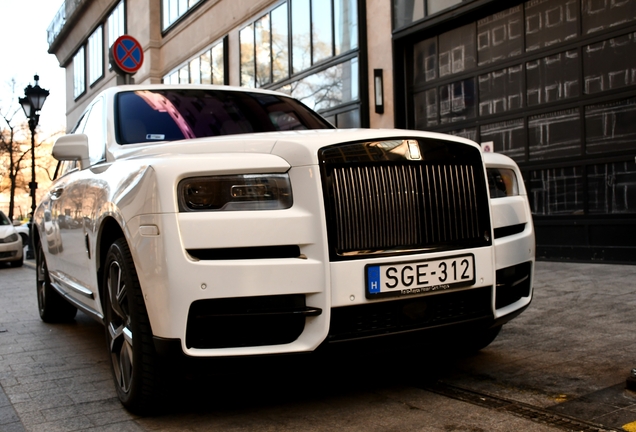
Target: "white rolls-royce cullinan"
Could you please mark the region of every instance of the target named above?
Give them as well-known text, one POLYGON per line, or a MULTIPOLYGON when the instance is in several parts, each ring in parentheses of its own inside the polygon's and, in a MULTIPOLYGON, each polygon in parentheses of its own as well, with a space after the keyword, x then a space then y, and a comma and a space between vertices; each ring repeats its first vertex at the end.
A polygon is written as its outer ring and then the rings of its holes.
POLYGON ((516 164, 504 155, 483 153, 476 143, 455 136, 407 130, 338 130, 297 100, 276 92, 227 87, 221 86, 115 86, 98 95, 86 110, 71 134, 59 138, 51 151, 59 163, 54 182, 36 210, 34 232, 37 266, 37 292, 40 317, 47 322, 72 321, 78 309, 104 323, 118 397, 127 408, 135 412, 151 411, 161 388, 164 358, 231 357, 300 353, 363 340, 425 342, 432 329, 465 348, 481 349, 493 341, 502 325, 523 311, 531 302, 535 248, 533 223, 521 174, 516 164))

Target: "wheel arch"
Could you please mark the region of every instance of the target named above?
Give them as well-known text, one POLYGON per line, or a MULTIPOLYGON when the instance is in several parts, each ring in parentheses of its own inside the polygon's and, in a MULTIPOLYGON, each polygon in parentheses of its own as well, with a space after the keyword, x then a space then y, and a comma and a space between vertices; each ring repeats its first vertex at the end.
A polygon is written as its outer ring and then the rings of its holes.
POLYGON ((41 240, 40 235, 40 231, 38 226, 35 222, 32 225, 32 232, 31 234, 33 246, 34 250, 40 244, 41 240))
POLYGON ((102 223, 98 237, 95 252, 95 259, 97 266, 97 274, 100 297, 100 302, 103 309, 104 305, 104 285, 103 287, 104 266, 107 254, 110 247, 114 242, 120 238, 125 238, 124 230, 122 228, 115 218, 111 217, 106 217, 102 223))

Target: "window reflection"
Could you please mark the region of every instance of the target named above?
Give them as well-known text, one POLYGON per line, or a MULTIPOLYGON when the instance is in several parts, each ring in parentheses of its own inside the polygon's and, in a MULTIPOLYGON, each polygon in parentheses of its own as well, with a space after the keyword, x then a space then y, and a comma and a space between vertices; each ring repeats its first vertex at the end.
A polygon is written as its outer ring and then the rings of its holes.
POLYGON ((213 73, 212 82, 214 84, 225 84, 224 55, 224 47, 223 43, 219 43, 211 49, 212 55, 212 69, 213 73))
POLYGON ((83 132, 88 136, 90 165, 93 165, 103 159, 105 148, 105 142, 106 142, 104 130, 103 105, 103 99, 99 98, 93 105, 88 116, 85 127, 83 132))
POLYGON ((256 86, 263 86, 269 84, 271 81, 271 56, 270 33, 270 21, 269 13, 255 22, 255 42, 256 64, 256 86))
POLYGON ((83 45, 77 52, 73 58, 73 69, 74 77, 73 75, 74 82, 73 80, 74 89, 73 94, 75 98, 76 98, 83 94, 85 90, 85 50, 83 45))
POLYGON ((212 84, 212 79, 211 58, 210 51, 205 51, 200 57, 200 62, 201 84, 212 84))
POLYGON ((201 73, 200 75, 201 67, 200 58, 196 58, 190 61, 190 82, 194 84, 200 84, 201 82, 201 73))
POLYGON ((468 0, 393 0, 394 21, 393 24, 395 29, 399 29, 407 26, 428 16, 439 12, 468 0))
POLYGON ((91 35, 88 40, 89 68, 89 84, 92 84, 103 76, 103 44, 102 39, 103 29, 100 25, 91 35))
POLYGON ((124 2, 120 1, 110 14, 107 20, 108 36, 108 47, 111 47, 117 38, 125 33, 125 25, 124 2))
POLYGON ((279 89, 280 90, 290 94, 311 108, 317 111, 329 109, 344 103, 354 101, 358 99, 358 59, 356 58, 351 60, 327 69, 279 89))
POLYGON ((241 77, 241 86, 251 87, 255 87, 255 74, 253 58, 254 58, 254 25, 249 25, 240 31, 239 37, 240 39, 241 77))
POLYGON ((171 25, 178 19, 189 11, 192 7, 196 5, 200 0, 162 0, 162 13, 163 17, 162 30, 166 29, 171 25))
POLYGON ((337 114, 336 119, 337 119, 336 123, 338 128, 356 128, 360 127, 360 110, 358 109, 353 110, 337 114))
POLYGON ((476 67, 475 22, 444 33, 439 36, 439 76, 441 77, 466 71, 476 67))
POLYGON ((225 75, 224 74, 224 42, 219 42, 211 48, 190 59, 168 74, 163 77, 163 82, 167 84, 186 84, 190 83, 197 84, 224 84, 225 75))
POLYGON ((332 56, 332 38, 331 7, 331 2, 312 1, 312 62, 316 63, 332 56))
POLYGON ((414 84, 421 84, 437 78, 437 38, 430 38, 414 45, 414 84))
MULTIPOLYGON (((300 99, 316 110, 330 110, 342 104, 359 101, 358 58, 351 59, 351 51, 358 48, 358 19, 357 0, 287 0, 261 16, 239 32, 241 68, 241 85, 248 87, 271 87, 271 83, 278 83, 278 88, 300 99), (315 66, 333 57, 349 54, 348 59, 328 68, 315 66), (303 78, 281 87, 280 82, 304 72, 303 78), (312 72, 305 72, 313 67, 312 72)), ((336 110, 342 124, 360 126, 360 111, 355 111, 352 106, 342 115, 342 109, 336 110)))
POLYGON ((185 64, 179 71, 179 83, 184 84, 189 83, 189 78, 190 80, 189 73, 189 68, 188 64, 185 64))
POLYGON ((288 17, 287 4, 285 3, 272 11, 271 16, 272 30, 271 34, 272 66, 273 81, 275 82, 288 77, 289 73, 288 60, 289 62, 288 39, 288 17))
POLYGON ((472 78, 441 86, 439 89, 440 118, 442 123, 448 123, 467 119, 475 117, 475 103, 476 99, 474 78, 472 78))
POLYGON ((357 0, 336 0, 327 2, 318 0, 291 0, 281 4, 240 31, 241 46, 240 53, 242 70, 255 72, 257 78, 253 80, 245 74, 240 85, 261 87, 290 77, 290 53, 291 55, 291 75, 310 69, 315 64, 338 55, 346 53, 358 47, 357 0), (288 8, 291 8, 291 23, 288 18, 288 8))
POLYGON ((116 117, 117 143, 124 144, 147 142, 176 141, 184 139, 245 133, 308 129, 330 129, 331 127, 321 118, 294 99, 276 95, 227 90, 173 89, 168 88, 142 91, 131 91, 118 93, 116 100, 116 117))
POLYGON ((427 0, 427 14, 430 15, 438 12, 460 3, 463 1, 461 0, 427 0))
POLYGON ((292 10, 292 46, 293 74, 302 71, 310 67, 311 63, 311 51, 310 46, 311 42, 310 33, 310 17, 309 0, 293 0, 291 4, 292 10))
POLYGON ((334 14, 335 54, 338 55, 357 47, 357 8, 355 0, 334 0, 334 14))
POLYGON ((393 0, 394 20, 394 28, 398 29, 404 27, 405 27, 414 22, 424 18, 425 15, 424 10, 424 0, 393 0))

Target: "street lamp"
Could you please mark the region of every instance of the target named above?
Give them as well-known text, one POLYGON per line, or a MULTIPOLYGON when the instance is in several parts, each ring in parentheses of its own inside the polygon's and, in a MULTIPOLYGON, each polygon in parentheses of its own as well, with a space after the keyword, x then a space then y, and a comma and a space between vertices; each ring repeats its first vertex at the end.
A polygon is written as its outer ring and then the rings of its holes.
MULTIPOLYGON (((31 181, 29 185, 31 197, 31 219, 30 230, 32 230, 33 218, 36 206, 36 192, 37 188, 36 175, 35 152, 35 130, 39 121, 39 114, 47 97, 49 96, 49 91, 39 86, 39 75, 34 75, 35 85, 29 85, 24 89, 25 97, 19 98, 19 102, 22 107, 28 122, 31 135, 31 148, 32 170, 31 181)), ((30 243, 28 255, 32 256, 32 249, 30 243)), ((30 232, 30 238, 32 239, 32 233, 30 232)))

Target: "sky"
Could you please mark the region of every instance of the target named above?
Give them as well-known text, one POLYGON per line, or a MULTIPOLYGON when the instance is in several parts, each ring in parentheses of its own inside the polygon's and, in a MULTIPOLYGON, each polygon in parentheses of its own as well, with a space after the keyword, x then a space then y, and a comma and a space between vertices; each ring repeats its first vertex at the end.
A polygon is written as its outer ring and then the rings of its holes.
POLYGON ((65 84, 65 70, 60 67, 56 57, 48 52, 47 34, 46 30, 64 1, 62 0, 0 0, 0 41, 2 41, 2 67, 0 67, 0 108, 3 113, 19 109, 14 119, 14 124, 18 124, 25 120, 24 114, 16 98, 24 96, 24 88, 29 84, 34 84, 33 77, 37 73, 40 77, 39 85, 51 92, 40 113, 39 132, 43 134, 51 134, 61 129, 66 129, 65 84), (10 82, 13 77, 16 81, 16 93, 12 94, 10 82))

